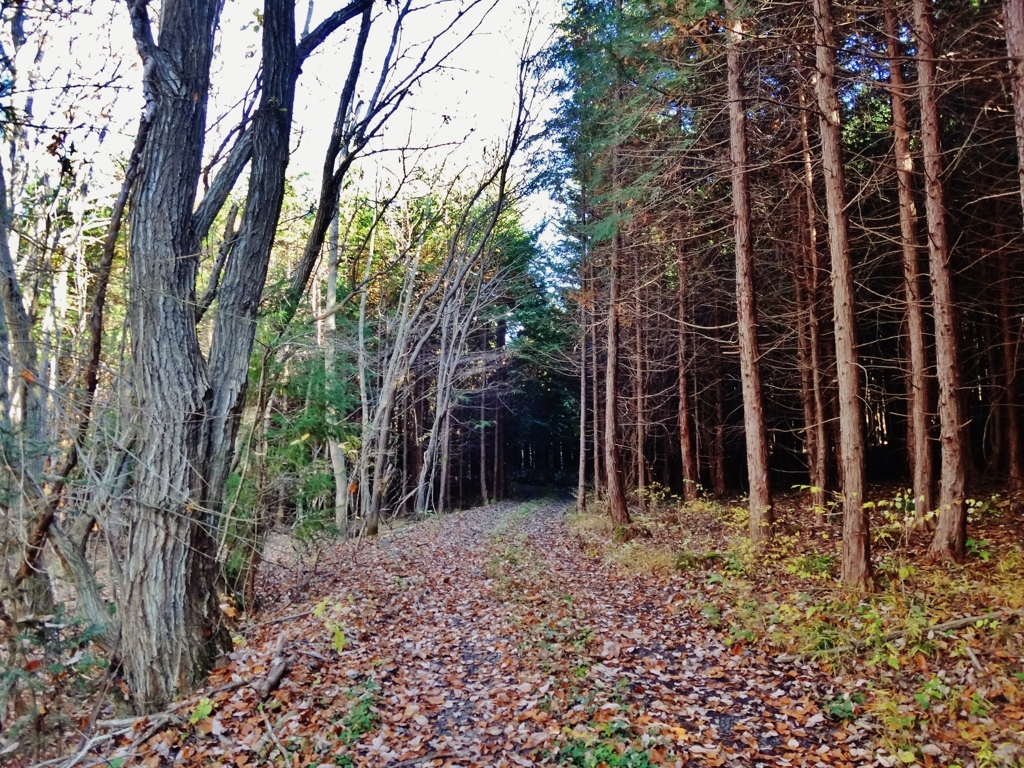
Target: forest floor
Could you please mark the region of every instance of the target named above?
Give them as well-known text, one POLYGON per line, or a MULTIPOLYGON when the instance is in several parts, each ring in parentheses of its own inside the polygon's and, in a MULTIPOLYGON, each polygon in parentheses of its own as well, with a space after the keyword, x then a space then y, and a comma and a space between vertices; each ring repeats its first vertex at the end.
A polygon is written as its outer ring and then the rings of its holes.
POLYGON ((990 570, 1001 589, 958 599, 959 587, 918 602, 906 590, 927 569, 882 559, 879 595, 852 601, 827 577, 835 544, 824 530, 780 523, 781 539, 766 558, 737 547, 742 511, 708 504, 681 514, 648 514, 627 530, 611 530, 600 516, 572 515, 566 500, 496 504, 393 529, 375 541, 333 544, 312 555, 281 546, 269 553, 261 591, 266 608, 254 624, 236 626, 235 651, 210 677, 209 688, 164 715, 135 720, 99 720, 73 756, 50 765, 337 766, 706 766, 1019 765, 1024 758, 1022 664, 1020 521, 1005 510, 988 518, 992 539, 971 539, 989 556, 947 578, 971 586, 976 571, 990 570), (945 631, 940 622, 974 613, 988 616, 945 631))

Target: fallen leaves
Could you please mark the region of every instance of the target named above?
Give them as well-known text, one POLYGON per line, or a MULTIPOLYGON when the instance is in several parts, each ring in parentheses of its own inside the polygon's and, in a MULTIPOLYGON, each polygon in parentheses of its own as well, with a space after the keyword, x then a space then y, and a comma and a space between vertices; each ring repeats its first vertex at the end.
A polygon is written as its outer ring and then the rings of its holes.
MULTIPOLYGON (((779 662, 759 641, 735 637, 717 623, 735 609, 713 584, 694 588, 682 579, 630 576, 585 554, 564 523, 565 504, 547 503, 527 508, 510 504, 493 505, 405 529, 400 540, 337 545, 322 564, 331 579, 310 584, 309 605, 280 606, 282 615, 252 626, 247 638, 210 677, 211 690, 179 708, 186 716, 134 722, 94 748, 134 765, 249 766, 523 766, 560 764, 586 766, 723 765, 833 766, 948 764, 956 751, 942 747, 949 740, 969 741, 985 737, 984 724, 958 721, 959 730, 892 751, 879 751, 880 725, 861 716, 853 700, 836 699, 852 713, 848 722, 836 722, 821 706, 837 689, 862 687, 865 680, 842 680, 816 664, 779 662), (701 610, 714 601, 718 618, 701 610)), ((1022 723, 1020 706, 1006 705, 1002 715, 1022 723)), ((965 659, 972 674, 987 661, 965 659)), ((908 655, 908 666, 919 670, 922 662, 908 655)), ((274 585, 277 594, 288 594, 288 585, 274 585)))

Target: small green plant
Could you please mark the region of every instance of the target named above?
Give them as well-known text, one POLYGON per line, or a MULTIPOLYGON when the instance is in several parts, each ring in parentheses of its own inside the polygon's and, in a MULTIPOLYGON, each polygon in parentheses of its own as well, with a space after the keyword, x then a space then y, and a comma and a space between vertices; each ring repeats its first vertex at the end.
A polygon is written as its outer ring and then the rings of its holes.
POLYGON ((651 768, 655 765, 646 749, 639 749, 630 743, 633 737, 630 725, 621 719, 595 725, 596 735, 573 733, 574 738, 565 743, 554 756, 556 764, 574 766, 580 768, 651 768))
POLYGON ((313 608, 313 616, 317 618, 323 618, 325 629, 330 633, 332 640, 332 645, 335 651, 340 654, 345 650, 347 641, 343 625, 339 622, 332 618, 325 616, 329 609, 333 612, 337 612, 341 608, 341 604, 332 604, 329 598, 325 598, 313 608))
POLYGON ((828 717, 834 720, 845 720, 852 719, 858 711, 858 706, 866 700, 862 692, 856 691, 852 693, 844 693, 825 700, 821 706, 822 712, 828 717))
POLYGON ((356 701, 340 721, 341 729, 339 733, 339 740, 346 746, 350 746, 358 741, 362 736, 375 730, 379 719, 374 709, 377 701, 377 691, 375 683, 371 680, 367 680, 361 684, 353 687, 347 693, 348 697, 356 701))
POLYGON ((701 610, 701 614, 708 620, 712 627, 717 628, 721 620, 721 613, 718 607, 713 604, 706 604, 701 610))
POLYGON ((914 698, 923 709, 927 710, 933 702, 944 700, 950 695, 951 689, 942 678, 935 676, 926 681, 919 693, 914 694, 914 698))
POLYGON ((689 571, 699 568, 704 559, 697 553, 690 550, 683 550, 675 554, 674 567, 676 571, 689 571))
POLYGON ((189 723, 193 725, 210 716, 214 709, 214 705, 211 699, 203 697, 199 700, 191 713, 189 719, 189 723))
POLYGON ((989 561, 991 554, 988 548, 990 543, 987 539, 978 540, 973 538, 968 538, 965 543, 966 552, 970 555, 978 558, 985 562, 989 561))
POLYGON ((744 569, 744 565, 742 556, 736 552, 731 551, 726 553, 725 557, 726 561, 724 567, 729 572, 737 574, 742 573, 744 569))
POLYGON ((827 577, 832 575, 836 564, 836 558, 831 555, 812 553, 798 558, 786 569, 802 578, 827 577))

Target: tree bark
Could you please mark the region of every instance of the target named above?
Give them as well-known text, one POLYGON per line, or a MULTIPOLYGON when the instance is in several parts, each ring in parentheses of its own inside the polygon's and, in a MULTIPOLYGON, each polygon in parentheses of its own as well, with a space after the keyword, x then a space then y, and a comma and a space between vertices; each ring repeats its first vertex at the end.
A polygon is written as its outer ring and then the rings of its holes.
POLYGON ((278 0, 265 0, 263 32, 263 89, 260 106, 252 120, 253 150, 246 205, 233 253, 224 271, 209 358, 209 367, 213 393, 208 409, 209 428, 207 505, 215 513, 218 509, 229 472, 248 383, 250 358, 255 336, 257 314, 265 282, 284 193, 294 98, 296 61, 294 4, 278 0))
MULTIPOLYGON (((335 489, 334 517, 335 525, 341 536, 348 537, 348 514, 349 498, 347 464, 344 447, 337 435, 331 435, 328 439, 328 449, 332 465, 335 489)), ((325 319, 325 363, 326 389, 328 393, 338 392, 339 387, 336 368, 337 326, 336 313, 330 313, 325 319)), ((327 274, 327 291, 326 302, 328 306, 336 305, 339 258, 339 225, 336 216, 332 223, 329 236, 329 248, 327 274)), ((339 428, 339 420, 330 406, 328 410, 331 430, 339 428)))
MULTIPOLYGON (((583 514, 586 510, 586 434, 587 420, 586 416, 587 406, 587 331, 586 310, 581 305, 581 316, 580 361, 580 404, 579 427, 579 453, 576 512, 583 514)), ((585 283, 583 293, 586 293, 584 270, 581 282, 585 283)))
MULTIPOLYGON (((488 383, 486 367, 486 360, 482 363, 483 369, 481 375, 480 410, 479 418, 480 422, 480 439, 479 452, 480 482, 482 498, 482 504, 485 506, 489 505, 489 498, 487 478, 487 443, 486 439, 487 431, 486 427, 487 405, 487 387, 488 383)), ((482 354, 486 357, 488 335, 485 328, 483 334, 483 347, 482 354)))
POLYGON ((1019 0, 1003 0, 1004 24, 1009 62, 1010 79, 1014 110, 1014 122, 1018 153, 1018 177, 1022 208, 1024 210, 1024 3, 1019 0))
POLYGON ((686 502, 696 501, 699 495, 699 473, 692 426, 693 420, 691 399, 689 392, 689 355, 688 332, 685 321, 688 316, 687 295, 688 276, 687 263, 683 248, 680 246, 677 271, 677 330, 678 334, 677 355, 678 422, 683 480, 683 497, 686 502))
POLYGON ((929 267, 935 328, 936 367, 939 393, 938 408, 940 423, 941 463, 938 507, 939 521, 930 549, 932 556, 959 561, 963 558, 966 535, 966 509, 965 505, 966 461, 963 432, 964 418, 960 395, 960 361, 949 245, 946 227, 945 196, 942 179, 943 165, 937 95, 937 76, 932 19, 927 0, 912 0, 917 40, 918 87, 921 105, 921 138, 924 161, 926 219, 928 226, 929 267))
POLYGON ((805 258, 804 263, 807 306, 808 362, 810 370, 814 422, 808 429, 808 447, 812 504, 819 519, 823 519, 826 508, 826 493, 828 489, 828 462, 829 440, 826 423, 825 388, 822 354, 821 327, 821 267, 819 258, 814 191, 814 179, 805 93, 801 88, 799 95, 801 110, 801 138, 804 174, 804 202, 806 219, 804 227, 805 258))
POLYGON ((132 368, 138 455, 133 481, 122 615, 122 646, 133 705, 141 711, 155 711, 202 682, 221 642, 213 583, 215 555, 214 521, 203 505, 210 498, 203 474, 207 456, 207 412, 211 391, 195 328, 195 287, 199 246, 191 220, 202 155, 214 33, 222 5, 221 0, 168 0, 160 6, 159 43, 153 39, 145 1, 129 0, 133 32, 143 61, 146 117, 150 124, 131 207, 129 250, 130 296, 128 310, 132 341, 132 368))
POLYGON ((907 333, 910 369, 908 379, 908 452, 914 491, 916 516, 921 519, 933 509, 933 473, 928 421, 929 385, 924 329, 924 320, 916 210, 913 188, 913 166, 905 100, 905 85, 902 73, 897 34, 897 20, 892 0, 887 0, 885 8, 886 42, 889 58, 894 149, 897 174, 907 333))
POLYGON ((600 499, 603 489, 602 479, 604 476, 602 470, 603 445, 599 387, 598 345, 597 324, 597 287, 593 270, 591 276, 591 287, 594 311, 591 313, 589 330, 591 353, 590 357, 592 382, 591 393, 592 407, 593 467, 594 497, 600 499))
MULTIPOLYGON (((622 247, 622 236, 618 222, 610 251, 609 276, 609 303, 607 313, 607 339, 605 389, 605 429, 604 452, 609 515, 616 526, 627 525, 631 522, 621 478, 620 453, 617 439, 618 427, 618 393, 617 389, 618 357, 618 333, 620 301, 620 263, 622 247)), ((617 168, 613 173, 613 183, 617 183, 617 168)), ((617 166, 617 148, 612 162, 617 166)))
POLYGON ((869 589, 873 584, 870 556, 870 536, 868 520, 864 506, 864 443, 860 372, 856 342, 855 293, 852 262, 850 257, 845 206, 845 181, 841 153, 841 130, 838 98, 835 80, 835 44, 830 0, 813 0, 816 59, 818 74, 816 86, 819 114, 832 272, 836 358, 839 395, 840 430, 844 503, 842 578, 846 586, 869 589))
POLYGON ((730 159, 735 247, 737 315, 749 490, 750 538, 755 547, 763 547, 771 537, 773 516, 768 463, 768 441, 764 415, 758 339, 758 321, 754 282, 754 257, 750 226, 751 215, 747 161, 746 119, 741 80, 740 44, 744 34, 743 23, 738 15, 735 0, 726 0, 728 31, 727 57, 730 130, 730 159))
POLYGON ((720 320, 716 309, 715 316, 715 330, 713 334, 714 362, 714 397, 712 435, 709 459, 712 489, 716 498, 721 499, 725 497, 728 491, 725 462, 726 457, 725 430, 726 425, 725 404, 724 371, 720 320))
POLYGON ((1008 262, 1010 258, 1005 249, 1005 243, 997 253, 998 315, 1003 375, 1000 403, 1005 415, 1006 470, 1010 489, 1016 491, 1024 490, 1024 451, 1022 447, 1020 418, 1018 413, 1017 352, 1020 336, 1014 329, 1012 280, 1008 262))

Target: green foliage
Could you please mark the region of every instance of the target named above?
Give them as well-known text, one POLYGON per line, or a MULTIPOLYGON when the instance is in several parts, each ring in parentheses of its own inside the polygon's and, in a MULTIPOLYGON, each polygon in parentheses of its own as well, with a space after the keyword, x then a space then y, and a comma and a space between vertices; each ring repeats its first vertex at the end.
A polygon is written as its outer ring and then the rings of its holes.
POLYGON ((796 559, 792 566, 791 571, 804 578, 813 577, 819 577, 823 576, 828 577, 833 575, 836 564, 836 558, 831 555, 813 553, 802 556, 796 559))
POLYGON ((654 765, 648 752, 634 747, 629 743, 633 738, 629 724, 621 720, 615 720, 595 725, 596 734, 580 735, 563 744, 555 756, 556 764, 575 766, 582 768, 597 768, 602 765, 611 768, 650 768, 654 765))
POLYGON ((985 562, 989 561, 991 554, 989 550, 989 541, 984 539, 968 538, 965 543, 965 549, 968 554, 978 558, 985 562))
MULTIPOLYGON (((342 744, 350 746, 359 740, 362 736, 375 730, 379 721, 379 717, 375 710, 378 697, 377 687, 373 680, 368 679, 362 683, 352 688, 347 692, 347 696, 355 702, 339 722, 340 728, 338 737, 342 744)), ((343 765, 346 763, 337 763, 343 765)))
POLYGON ((193 725, 210 716, 214 709, 214 705, 211 699, 203 697, 199 700, 193 709, 189 717, 189 723, 193 725))
POLYGON ((339 654, 344 652, 347 642, 343 624, 328 614, 337 613, 343 608, 341 604, 332 604, 329 598, 325 598, 313 608, 313 617, 323 619, 325 629, 330 634, 332 647, 339 654))
POLYGON ((821 707, 823 713, 828 717, 834 720, 845 720, 852 719, 859 712, 858 705, 863 704, 865 700, 864 694, 858 691, 851 693, 844 693, 837 695, 822 702, 821 707))

